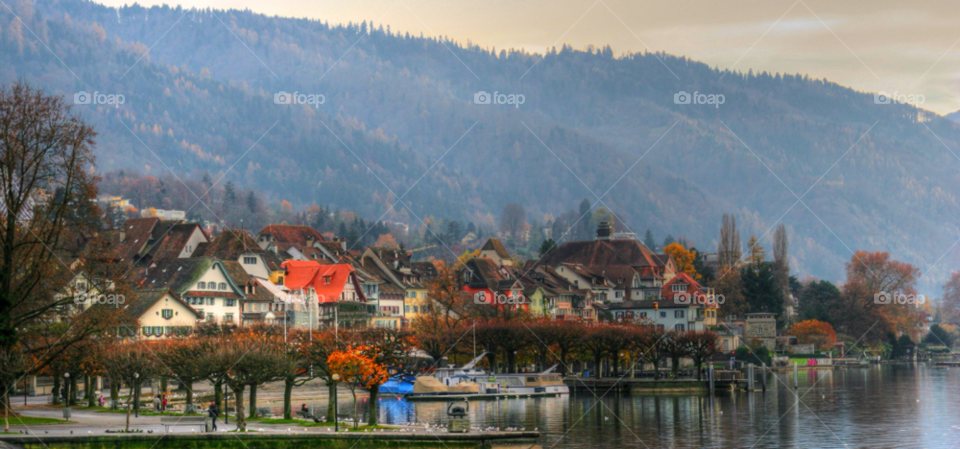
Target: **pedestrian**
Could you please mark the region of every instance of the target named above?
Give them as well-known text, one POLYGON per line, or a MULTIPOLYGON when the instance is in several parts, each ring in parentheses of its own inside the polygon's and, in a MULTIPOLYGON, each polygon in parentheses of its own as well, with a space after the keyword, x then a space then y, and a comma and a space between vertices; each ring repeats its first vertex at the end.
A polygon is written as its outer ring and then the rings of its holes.
POLYGON ((161 409, 161 401, 159 396, 156 396, 154 399, 154 405, 155 411, 158 411, 158 413, 161 409))
POLYGON ((105 400, 103 395, 100 395, 98 402, 100 407, 103 407, 104 405, 105 400))
POLYGON ((161 405, 162 409, 162 411, 166 411, 167 403, 168 401, 166 396, 163 396, 161 405))
POLYGON ((215 402, 210 402, 208 410, 208 415, 212 420, 212 430, 215 431, 217 430, 217 426, 216 421, 219 415, 219 410, 215 402))

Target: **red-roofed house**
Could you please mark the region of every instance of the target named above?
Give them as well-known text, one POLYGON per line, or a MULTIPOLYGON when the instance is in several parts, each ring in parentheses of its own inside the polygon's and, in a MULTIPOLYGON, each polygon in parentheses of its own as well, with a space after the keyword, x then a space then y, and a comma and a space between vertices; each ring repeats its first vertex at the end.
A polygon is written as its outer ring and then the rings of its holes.
POLYGON ((320 257, 323 253, 318 250, 319 244, 325 240, 321 233, 310 226, 290 225, 268 225, 259 232, 256 239, 257 243, 261 248, 275 253, 282 259, 307 260, 314 260, 320 257))
POLYGON ((321 322, 334 320, 334 311, 338 303, 365 303, 366 299, 354 268, 348 264, 322 264, 316 261, 309 261, 287 260, 282 265, 286 272, 284 280, 285 285, 291 293, 304 299, 315 298, 320 307, 319 318, 321 322))

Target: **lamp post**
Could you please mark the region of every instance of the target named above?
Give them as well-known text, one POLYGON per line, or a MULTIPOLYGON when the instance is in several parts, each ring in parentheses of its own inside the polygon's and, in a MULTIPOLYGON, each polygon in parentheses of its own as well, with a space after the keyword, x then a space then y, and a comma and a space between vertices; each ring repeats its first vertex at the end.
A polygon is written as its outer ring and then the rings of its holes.
POLYGON ((334 373, 332 376, 332 379, 334 382, 333 394, 334 410, 335 432, 338 432, 338 414, 337 391, 337 383, 339 382, 340 378, 339 374, 334 373))
POLYGON ((224 423, 227 424, 229 423, 228 419, 229 419, 228 413, 229 397, 229 389, 225 389, 224 396, 224 423))
POLYGON ((133 386, 134 390, 133 395, 134 405, 135 417, 139 418, 139 395, 140 391, 139 384, 139 373, 134 373, 134 384, 133 386))
POLYGON ((65 407, 69 407, 70 405, 70 384, 69 379, 70 375, 68 371, 64 373, 65 383, 65 390, 64 388, 65 394, 65 407))

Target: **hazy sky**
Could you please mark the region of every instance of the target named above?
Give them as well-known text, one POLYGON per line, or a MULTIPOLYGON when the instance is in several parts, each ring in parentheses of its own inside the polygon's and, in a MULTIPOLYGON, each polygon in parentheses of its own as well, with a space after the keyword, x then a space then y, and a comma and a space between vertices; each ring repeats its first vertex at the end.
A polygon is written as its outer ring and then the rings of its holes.
MULTIPOLYGON (((944 114, 960 109, 960 0, 911 2, 846 0, 704 1, 678 0, 659 1, 603 0, 492 0, 488 1, 438 0, 183 0, 183 7, 244 8, 271 15, 318 18, 332 23, 369 21, 411 34, 444 35, 464 43, 468 40, 485 47, 522 47, 528 51, 541 53, 547 48, 568 43, 576 47, 611 44, 616 54, 626 51, 661 51, 684 56, 723 68, 809 74, 861 90, 925 95, 925 108, 944 114)), ((126 0, 100 0, 111 6, 122 6, 126 0)), ((163 4, 161 0, 138 0, 143 5, 163 4)))

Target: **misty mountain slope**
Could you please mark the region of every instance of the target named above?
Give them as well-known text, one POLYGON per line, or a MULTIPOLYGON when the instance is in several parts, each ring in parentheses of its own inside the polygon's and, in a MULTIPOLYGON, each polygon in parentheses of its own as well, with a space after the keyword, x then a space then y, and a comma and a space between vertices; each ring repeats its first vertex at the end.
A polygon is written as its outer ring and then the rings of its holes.
MULTIPOLYGON (((41 44, 6 11, 0 11, 3 36, 0 73, 3 83, 19 78, 68 96, 82 89, 125 94, 127 102, 119 108, 78 106, 97 125, 100 168, 165 169, 151 151, 176 172, 211 171, 297 204, 323 203, 380 218, 401 194, 405 201, 386 217, 410 221, 430 215, 470 219, 490 224, 506 202, 518 202, 533 220, 574 208, 584 197, 596 203, 596 196, 625 221, 617 229, 685 236, 703 249, 715 247, 720 214, 735 211, 743 226, 743 239, 764 233, 780 219, 788 226, 794 270, 838 280, 852 249, 885 250, 926 270, 957 240, 957 177, 960 125, 908 105, 875 105, 872 95, 806 76, 724 73, 687 58, 648 53, 615 57, 607 47, 593 51, 551 50, 544 58, 511 50, 490 51, 446 41, 389 34, 378 25, 331 26, 315 20, 269 17, 246 12, 130 7, 117 10, 79 0, 11 5, 46 45, 41 44), (326 101, 317 108, 273 104, 277 91, 324 94, 326 101), (521 106, 473 104, 473 94, 482 91, 525 95, 521 106), (673 104, 678 91, 725 95, 724 105, 673 104)), ((926 279, 937 283, 960 259, 949 253, 926 279)))

